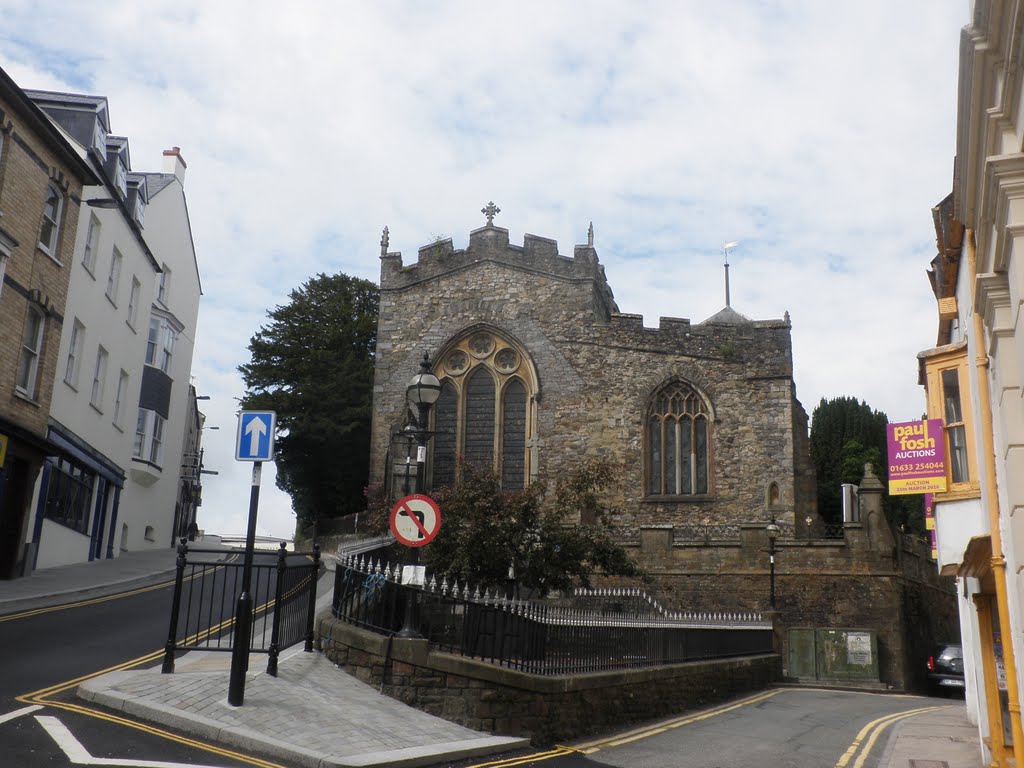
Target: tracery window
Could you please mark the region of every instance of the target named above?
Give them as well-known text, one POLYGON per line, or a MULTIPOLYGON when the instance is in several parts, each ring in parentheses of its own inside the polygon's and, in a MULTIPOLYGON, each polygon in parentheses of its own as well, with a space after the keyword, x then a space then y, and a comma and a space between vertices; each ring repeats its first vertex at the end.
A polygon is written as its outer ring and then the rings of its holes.
POLYGON ((530 446, 535 427, 534 409, 537 379, 529 359, 519 346, 490 330, 477 329, 451 344, 441 352, 433 368, 442 383, 441 396, 433 408, 432 485, 437 487, 453 483, 457 478, 457 457, 461 456, 468 463, 491 468, 499 475, 503 489, 522 489, 528 483, 532 464, 530 446))
POLYGON ((710 408, 703 397, 687 383, 676 380, 655 394, 648 408, 646 420, 646 472, 649 496, 682 496, 705 495, 711 491, 710 466, 712 422, 710 408))

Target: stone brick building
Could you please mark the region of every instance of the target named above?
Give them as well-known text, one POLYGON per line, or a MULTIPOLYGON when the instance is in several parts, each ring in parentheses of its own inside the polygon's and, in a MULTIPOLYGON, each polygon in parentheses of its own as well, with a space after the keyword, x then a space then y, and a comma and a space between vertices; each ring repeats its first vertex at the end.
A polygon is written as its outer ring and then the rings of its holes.
POLYGON ((0 69, 0 279, 0 579, 20 574, 25 556, 23 545, 33 485, 45 456, 63 452, 47 438, 47 422, 58 359, 58 350, 83 186, 97 183, 93 172, 59 132, 7 74, 0 69))
POLYGON ((371 447, 371 481, 384 481, 394 498, 409 488, 406 388, 426 352, 442 385, 442 395, 431 411, 432 440, 423 471, 426 490, 455 480, 457 457, 496 469, 505 488, 516 489, 538 478, 551 482, 568 473, 583 457, 603 457, 622 467, 624 482, 611 499, 624 542, 653 579, 647 588, 669 607, 688 610, 767 610, 770 577, 766 525, 773 517, 782 529, 777 543, 778 629, 785 664, 795 670, 809 660, 790 654, 790 632, 830 628, 865 628, 877 634, 878 684, 914 688, 923 678, 923 657, 933 637, 955 631, 955 598, 928 566, 926 549, 892 531, 882 510, 881 485, 870 473, 864 484, 872 507, 826 540, 816 508, 816 484, 808 446, 808 417, 795 393, 790 318, 752 321, 729 306, 702 322, 662 317, 657 327, 645 327, 642 316, 620 313, 594 247, 593 234, 568 257, 560 255, 555 241, 527 234, 522 246, 510 245, 508 231, 493 224, 494 206, 486 207, 487 225, 471 232, 467 248, 456 250, 448 239, 420 248, 416 263, 405 265, 401 254, 388 252, 387 230, 381 244, 381 289, 371 447))
POLYGON ((619 313, 592 241, 576 247, 572 258, 559 255, 555 241, 527 234, 521 247, 510 245, 508 231, 491 223, 472 232, 466 250, 454 250, 450 239, 420 249, 418 262, 405 267, 401 254, 382 250, 381 292, 371 465, 375 480, 385 478, 388 453, 404 463, 403 446, 392 437, 404 423, 406 387, 424 353, 429 353, 444 390, 432 413, 435 435, 426 470, 427 488, 453 480, 456 455, 499 471, 505 488, 518 488, 535 478, 557 479, 584 457, 601 456, 625 468, 625 482, 615 503, 624 512, 617 522, 632 534, 651 523, 733 525, 775 517, 790 524, 815 513, 814 483, 807 443, 807 416, 794 391, 789 318, 753 322, 729 307, 701 323, 662 317, 658 328, 644 327, 642 316, 619 313))

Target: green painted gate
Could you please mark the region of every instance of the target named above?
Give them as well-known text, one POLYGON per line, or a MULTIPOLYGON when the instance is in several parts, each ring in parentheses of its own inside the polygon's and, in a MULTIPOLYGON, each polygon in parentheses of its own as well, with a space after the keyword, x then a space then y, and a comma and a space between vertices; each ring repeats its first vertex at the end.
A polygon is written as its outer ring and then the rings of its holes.
POLYGON ((879 681, 879 669, 876 631, 868 629, 835 629, 796 628, 788 630, 788 673, 790 677, 802 679, 826 680, 879 681))

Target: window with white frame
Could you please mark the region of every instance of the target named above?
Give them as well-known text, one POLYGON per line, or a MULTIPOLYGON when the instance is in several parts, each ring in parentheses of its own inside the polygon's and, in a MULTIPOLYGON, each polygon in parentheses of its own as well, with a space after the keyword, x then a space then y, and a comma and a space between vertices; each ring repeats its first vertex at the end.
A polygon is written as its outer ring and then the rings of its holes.
POLYGON ((137 420, 133 448, 133 456, 142 459, 146 436, 149 410, 139 408, 137 416, 137 420))
POLYGON ((139 301, 141 292, 141 284, 137 277, 133 275, 128 306, 128 314, 127 321, 129 326, 134 329, 136 327, 139 301))
POLYGON ((16 391, 30 398, 35 398, 38 379, 39 367, 45 327, 45 318, 43 313, 37 306, 30 306, 27 313, 22 340, 22 344, 16 381, 16 391))
POLYGON ((171 274, 171 270, 166 264, 162 264, 160 273, 158 277, 157 292, 157 301, 167 307, 171 274))
POLYGON ((160 414, 148 409, 140 408, 138 413, 135 437, 133 448, 133 456, 158 467, 162 466, 164 441, 163 436, 165 420, 160 414))
POLYGON ((83 265, 90 275, 94 274, 98 242, 100 233, 101 225, 99 219, 94 213, 90 213, 89 223, 82 261, 83 265))
POLYGON ((58 243, 61 218, 63 207, 63 197, 56 184, 51 182, 48 186, 38 244, 41 249, 55 259, 58 259, 58 243))
POLYGON ((150 320, 145 363, 160 368, 164 373, 169 373, 176 340, 177 332, 167 319, 154 316, 150 320))
POLYGON ((105 385, 108 357, 108 352, 101 344, 98 348, 90 401, 91 405, 101 412, 105 385))
POLYGON ((74 389, 77 389, 81 355, 84 342, 85 331, 85 327, 76 317, 73 323, 65 369, 64 381, 74 389))
POLYGON ((149 461, 158 466, 162 466, 163 450, 163 431, 165 422, 164 418, 155 412, 152 412, 152 429, 149 450, 149 461))
POLYGON ((114 402, 113 423, 116 428, 121 429, 123 425, 124 406, 128 391, 129 374, 121 368, 114 402))
POLYGON ((116 306, 116 299, 118 290, 121 270, 123 259, 122 255, 118 249, 114 246, 112 254, 111 264, 107 282, 106 295, 109 300, 116 306))

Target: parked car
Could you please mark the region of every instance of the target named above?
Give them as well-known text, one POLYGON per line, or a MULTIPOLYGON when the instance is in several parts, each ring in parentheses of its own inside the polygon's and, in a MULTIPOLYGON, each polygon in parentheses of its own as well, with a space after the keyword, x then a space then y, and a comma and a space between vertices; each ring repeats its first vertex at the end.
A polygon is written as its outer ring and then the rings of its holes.
POLYGON ((947 643, 937 645, 927 660, 929 693, 933 695, 950 695, 957 694, 962 695, 965 689, 965 682, 962 645, 958 644, 947 643))

